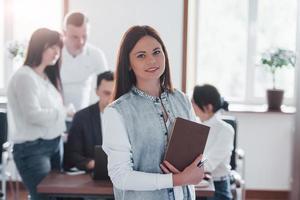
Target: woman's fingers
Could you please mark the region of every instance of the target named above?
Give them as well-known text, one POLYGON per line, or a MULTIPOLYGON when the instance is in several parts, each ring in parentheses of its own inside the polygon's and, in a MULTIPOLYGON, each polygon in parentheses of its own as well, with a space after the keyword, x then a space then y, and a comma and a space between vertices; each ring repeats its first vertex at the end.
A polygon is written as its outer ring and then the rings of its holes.
POLYGON ((197 166, 202 159, 203 155, 201 154, 194 160, 193 164, 195 164, 197 166))
POLYGON ((167 174, 168 173, 172 173, 162 164, 160 164, 160 168, 161 168, 163 172, 167 174))
POLYGON ((177 169, 171 164, 167 161, 163 161, 164 165, 173 173, 177 173, 176 174, 181 172, 177 169))

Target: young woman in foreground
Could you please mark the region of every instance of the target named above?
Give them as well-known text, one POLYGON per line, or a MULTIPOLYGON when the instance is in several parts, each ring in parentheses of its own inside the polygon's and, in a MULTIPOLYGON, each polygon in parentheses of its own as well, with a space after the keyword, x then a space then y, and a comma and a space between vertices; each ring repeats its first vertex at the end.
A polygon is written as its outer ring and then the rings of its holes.
POLYGON ((103 148, 108 156, 108 168, 109 174, 114 186, 114 194, 116 200, 128 199, 132 200, 139 199, 148 200, 169 199, 167 200, 178 199, 191 200, 195 199, 195 193, 193 185, 199 183, 203 177, 203 169, 196 166, 201 160, 202 156, 200 155, 186 168, 181 172, 176 169, 169 163, 163 160, 165 152, 170 136, 170 128, 174 122, 175 118, 179 117, 191 120, 195 120, 195 116, 193 112, 191 104, 185 95, 172 87, 169 62, 167 52, 162 40, 156 31, 152 28, 148 26, 133 26, 124 35, 119 51, 117 63, 116 80, 116 85, 114 97, 114 102, 104 111, 103 126, 103 148))

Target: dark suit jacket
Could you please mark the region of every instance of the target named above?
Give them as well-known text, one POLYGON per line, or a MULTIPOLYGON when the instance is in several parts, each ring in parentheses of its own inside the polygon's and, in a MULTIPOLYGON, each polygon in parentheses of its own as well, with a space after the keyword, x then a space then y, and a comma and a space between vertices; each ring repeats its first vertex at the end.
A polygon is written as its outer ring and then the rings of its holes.
POLYGON ((77 168, 82 170, 86 170, 86 165, 90 160, 94 159, 94 145, 102 145, 102 132, 101 125, 100 112, 99 108, 98 103, 92 105, 77 112, 74 117, 72 123, 69 133, 67 142, 65 146, 64 163, 65 168, 77 167, 77 168))

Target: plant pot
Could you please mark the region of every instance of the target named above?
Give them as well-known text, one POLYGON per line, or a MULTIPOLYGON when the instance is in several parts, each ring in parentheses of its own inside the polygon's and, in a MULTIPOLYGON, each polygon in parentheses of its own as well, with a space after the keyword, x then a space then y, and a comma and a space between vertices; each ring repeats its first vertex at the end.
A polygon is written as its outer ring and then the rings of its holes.
POLYGON ((281 111, 281 107, 283 99, 284 91, 282 90, 275 89, 271 90, 267 90, 267 95, 268 107, 268 111, 281 111))

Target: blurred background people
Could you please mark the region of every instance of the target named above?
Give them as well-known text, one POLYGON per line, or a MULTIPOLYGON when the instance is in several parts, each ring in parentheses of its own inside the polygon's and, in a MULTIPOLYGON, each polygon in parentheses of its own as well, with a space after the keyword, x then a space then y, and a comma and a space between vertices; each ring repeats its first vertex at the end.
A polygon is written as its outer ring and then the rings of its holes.
POLYGON ((86 107, 90 105, 91 89, 93 84, 93 80, 96 80, 96 76, 101 73, 108 69, 106 59, 103 51, 86 42, 89 34, 89 25, 88 18, 83 13, 77 12, 73 12, 65 15, 63 34, 64 32, 64 47, 62 53, 62 66, 61 73, 62 83, 64 90, 64 95, 65 105, 73 107, 73 105, 76 111, 77 111, 86 107))
POLYGON ((228 103, 222 99, 218 91, 215 87, 211 85, 206 84, 201 86, 195 86, 193 93, 192 104, 194 108, 196 114, 204 124, 210 127, 210 130, 204 152, 204 156, 208 159, 207 163, 205 165, 205 172, 210 174, 214 182, 215 188, 215 192, 214 197, 206 199, 213 200, 231 200, 232 196, 230 188, 230 160, 233 147, 234 131, 230 124, 227 123, 222 120, 219 113, 218 113, 221 109, 228 110, 228 103))
POLYGON ((61 35, 57 32, 44 28, 35 31, 32 35, 30 40, 24 65, 12 77, 9 83, 7 92, 8 104, 8 115, 9 133, 13 143, 13 154, 15 163, 23 181, 30 194, 32 200, 38 200, 42 197, 37 194, 36 187, 41 180, 53 169, 60 170, 61 166, 61 161, 60 144, 61 136, 65 129, 65 122, 66 112, 63 105, 62 90, 60 75, 60 59, 63 43, 61 35))
POLYGON ((65 147, 65 153, 64 158, 65 164, 65 168, 77 167, 78 169, 83 170, 89 171, 93 170, 95 166, 94 153, 94 145, 102 145, 102 132, 101 117, 105 107, 110 103, 112 96, 114 81, 113 83, 114 77, 113 72, 107 71, 98 75, 97 80, 97 86, 95 91, 98 97, 99 97, 99 101, 92 105, 77 112, 73 119, 72 125, 70 129, 68 138, 67 143, 65 147))

